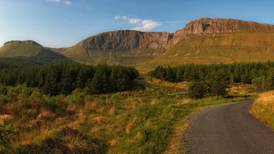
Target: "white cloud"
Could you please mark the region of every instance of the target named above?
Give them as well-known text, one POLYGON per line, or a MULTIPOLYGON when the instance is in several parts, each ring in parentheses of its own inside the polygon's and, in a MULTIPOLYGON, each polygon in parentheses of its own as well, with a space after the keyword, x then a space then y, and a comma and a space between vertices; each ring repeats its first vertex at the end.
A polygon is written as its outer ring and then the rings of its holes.
POLYGON ((132 30, 149 31, 153 30, 153 29, 157 28, 161 25, 160 22, 158 22, 154 20, 147 20, 136 18, 132 18, 125 16, 116 16, 113 18, 117 21, 122 21, 127 23, 133 26, 132 30))
POLYGON ((60 3, 68 6, 72 4, 72 1, 70 0, 47 0, 47 1, 56 3, 60 3))

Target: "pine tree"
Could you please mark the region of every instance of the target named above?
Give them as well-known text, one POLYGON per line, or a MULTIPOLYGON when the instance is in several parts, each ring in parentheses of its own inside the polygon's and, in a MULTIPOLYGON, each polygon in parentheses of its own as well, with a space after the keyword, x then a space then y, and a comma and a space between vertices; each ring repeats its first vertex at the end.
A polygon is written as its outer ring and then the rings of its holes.
POLYGON ((206 82, 192 82, 190 85, 188 92, 188 93, 191 98, 198 99, 202 98, 208 95, 208 90, 209 88, 206 82))
POLYGON ((88 86, 88 91, 91 93, 97 94, 110 92, 111 91, 110 88, 109 76, 110 72, 109 69, 104 65, 100 65, 102 66, 97 66, 96 72, 95 73, 93 79, 89 81, 88 86))

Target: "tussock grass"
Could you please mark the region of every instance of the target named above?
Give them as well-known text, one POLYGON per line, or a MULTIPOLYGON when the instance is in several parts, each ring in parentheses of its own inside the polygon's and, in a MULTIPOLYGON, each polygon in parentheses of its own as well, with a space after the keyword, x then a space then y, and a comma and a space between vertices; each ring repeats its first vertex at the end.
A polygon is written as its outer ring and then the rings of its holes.
POLYGON ((57 152, 51 150, 56 150, 60 152, 80 152, 111 153, 161 153, 171 146, 180 142, 179 137, 172 137, 177 126, 185 123, 179 123, 188 115, 199 107, 235 101, 239 99, 227 99, 215 97, 198 100, 191 100, 186 95, 176 94, 179 89, 173 88, 168 88, 156 82, 152 83, 148 82, 145 90, 118 93, 103 95, 82 95, 80 91, 67 96, 53 96, 51 97, 41 94, 34 89, 27 89, 31 91, 26 95, 21 95, 19 90, 14 96, 12 90, 8 90, 12 94, 6 96, 10 100, 0 106, 0 114, 8 125, 14 126, 12 132, 12 140, 9 140, 9 146, 7 146, 1 151, 10 153, 15 152, 44 153, 57 152))
POLYGON ((256 101, 253 105, 251 111, 255 117, 256 117, 262 121, 266 124, 271 128, 274 129, 274 91, 269 91, 271 92, 266 92, 259 95, 259 96, 256 100, 256 101))

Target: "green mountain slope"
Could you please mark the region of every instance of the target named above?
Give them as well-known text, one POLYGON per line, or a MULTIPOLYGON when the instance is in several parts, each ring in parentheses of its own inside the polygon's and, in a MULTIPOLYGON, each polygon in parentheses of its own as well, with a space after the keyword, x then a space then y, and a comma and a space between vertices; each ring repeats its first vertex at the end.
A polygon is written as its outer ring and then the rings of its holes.
POLYGON ((51 49, 44 47, 41 45, 33 41, 11 41, 6 43, 5 43, 3 47, 0 48, 0 58, 3 59, 9 59, 9 61, 12 61, 12 59, 17 59, 33 62, 37 62, 41 63, 48 62, 56 61, 60 61, 64 60, 65 61, 69 61, 69 59, 68 59, 62 55, 56 52, 55 52, 51 49))
POLYGON ((246 32, 244 33, 238 32, 236 33, 214 34, 209 34, 201 36, 193 36, 187 39, 182 40, 177 43, 174 47, 167 49, 165 53, 157 57, 150 62, 153 64, 171 64, 194 63, 206 63, 204 64, 213 63, 222 63, 245 62, 268 61, 274 61, 274 33, 254 32, 246 32))

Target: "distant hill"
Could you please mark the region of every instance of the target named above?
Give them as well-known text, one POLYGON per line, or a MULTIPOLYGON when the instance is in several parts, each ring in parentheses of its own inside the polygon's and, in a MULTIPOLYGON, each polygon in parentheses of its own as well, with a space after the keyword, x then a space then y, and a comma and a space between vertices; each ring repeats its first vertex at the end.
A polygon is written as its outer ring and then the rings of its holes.
POLYGON ((0 50, 0 57, 28 57, 42 59, 62 59, 65 57, 79 62, 91 64, 105 63, 116 64, 124 64, 137 66, 143 68, 153 68, 154 66, 167 64, 174 65, 188 63, 203 63, 201 64, 218 63, 249 62, 258 61, 274 61, 274 26, 269 24, 262 24, 250 21, 244 21, 232 19, 219 19, 203 18, 192 21, 183 28, 174 33, 160 32, 144 32, 128 30, 124 30, 101 33, 97 35, 89 37, 71 47, 59 49, 46 48, 33 41, 15 41, 6 43, 0 50))
POLYGON ((67 58, 62 55, 58 53, 53 51, 52 49, 44 47, 36 42, 34 41, 9 41, 4 44, 3 47, 0 48, 0 61, 12 61, 15 59, 22 61, 24 60, 27 61, 38 62, 42 63, 45 62, 49 62, 63 60, 68 60, 67 58))

